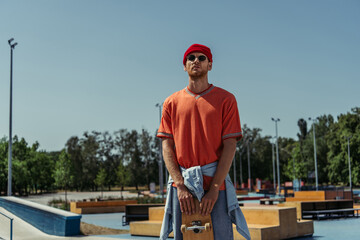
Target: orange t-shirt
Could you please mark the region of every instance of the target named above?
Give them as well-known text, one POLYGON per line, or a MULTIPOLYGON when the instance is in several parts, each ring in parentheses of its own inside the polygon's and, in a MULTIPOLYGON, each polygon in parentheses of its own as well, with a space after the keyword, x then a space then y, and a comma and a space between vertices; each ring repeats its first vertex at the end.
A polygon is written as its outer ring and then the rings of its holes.
MULTIPOLYGON (((175 152, 178 164, 186 169, 195 166, 202 166, 219 160, 223 147, 222 143, 224 139, 231 138, 241 139, 242 135, 239 116, 236 99, 232 94, 221 88, 210 85, 210 87, 201 93, 197 94, 192 92, 186 88, 173 94, 166 99, 163 105, 162 117, 160 126, 156 137, 173 138, 175 145, 175 152)), ((208 191, 212 178, 204 175, 204 189, 208 191)), ((224 182, 219 190, 225 190, 224 182)))

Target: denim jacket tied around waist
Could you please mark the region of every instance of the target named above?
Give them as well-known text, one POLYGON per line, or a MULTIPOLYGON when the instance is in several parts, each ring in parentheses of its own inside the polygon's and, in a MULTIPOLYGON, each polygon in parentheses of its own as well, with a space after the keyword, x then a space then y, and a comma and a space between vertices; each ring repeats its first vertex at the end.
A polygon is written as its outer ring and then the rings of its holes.
MULTIPOLYGON (((201 202, 202 197, 204 196, 203 181, 203 175, 214 177, 217 167, 217 162, 215 162, 202 166, 197 166, 186 169, 180 166, 181 173, 184 179, 184 184, 193 195, 201 202)), ((248 227, 244 216, 240 208, 238 203, 235 189, 229 175, 227 175, 225 179, 225 185, 226 189, 227 205, 228 213, 231 218, 231 222, 236 225, 236 230, 247 240, 251 240, 250 235, 248 227)), ((160 236, 160 240, 166 240, 171 232, 173 231, 172 216, 173 211, 172 200, 174 194, 172 186, 173 182, 174 182, 170 175, 167 186, 167 196, 165 208, 165 212, 161 229, 160 236)))

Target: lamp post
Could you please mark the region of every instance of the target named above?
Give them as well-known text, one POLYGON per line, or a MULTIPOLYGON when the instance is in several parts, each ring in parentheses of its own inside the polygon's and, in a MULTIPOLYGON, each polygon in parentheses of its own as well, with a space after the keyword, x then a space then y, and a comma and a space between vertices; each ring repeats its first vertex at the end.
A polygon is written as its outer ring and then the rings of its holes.
POLYGON ((251 173, 250 162, 250 154, 249 145, 249 141, 247 147, 247 151, 248 167, 248 175, 249 183, 248 181, 249 187, 248 185, 249 191, 250 193, 252 189, 251 173))
POLYGON ((242 188, 243 182, 242 167, 242 155, 245 150, 245 148, 241 148, 243 149, 240 151, 240 147, 238 145, 237 150, 239 153, 239 163, 240 179, 240 188, 242 188))
POLYGON ((248 166, 248 171, 249 187, 248 185, 249 189, 249 193, 250 192, 252 191, 252 187, 251 172, 251 168, 250 163, 251 165, 250 158, 250 142, 252 142, 252 138, 250 136, 247 140, 247 150, 248 166))
POLYGON ((236 155, 235 153, 233 160, 233 167, 234 181, 234 185, 235 189, 237 189, 236 176, 236 159, 235 155, 236 155))
POLYGON ((12 38, 8 40, 8 41, 10 48, 10 96, 9 125, 9 147, 8 152, 9 150, 8 157, 8 196, 12 196, 12 98, 13 78, 13 50, 17 44, 17 42, 13 43, 14 39, 15 38, 12 38))
MULTIPOLYGON (((159 180, 160 190, 162 197, 163 200, 164 198, 164 193, 163 189, 164 185, 163 174, 163 167, 162 150, 162 144, 160 140, 159 149, 159 159, 160 157, 159 164, 159 180)), ((159 112, 160 122, 161 124, 162 108, 162 104, 157 103, 155 106, 159 108, 159 112)))
POLYGON ((236 148, 236 150, 239 154, 239 176, 240 174, 239 179, 240 189, 242 186, 242 178, 241 180, 242 175, 241 171, 242 171, 241 161, 241 157, 240 148, 238 145, 236 148))
POLYGON ((276 175, 275 160, 275 152, 274 150, 275 144, 271 142, 272 148, 272 156, 273 172, 273 181, 274 191, 276 191, 276 175))
POLYGON ((315 175, 316 187, 316 191, 318 191, 318 177, 317 164, 317 160, 316 143, 315 126, 316 119, 312 119, 310 116, 309 119, 311 121, 313 121, 313 131, 314 147, 314 157, 315 171, 315 175))
POLYGON ((346 140, 347 138, 348 148, 348 157, 349 173, 349 180, 350 190, 352 190, 352 183, 351 170, 351 166, 350 151, 350 138, 353 136, 345 136, 346 140))
POLYGON ((276 138, 276 151, 277 167, 277 176, 279 192, 278 192, 280 196, 281 191, 280 178, 280 169, 279 158, 278 141, 278 130, 277 123, 281 120, 278 118, 270 118, 275 122, 276 138))

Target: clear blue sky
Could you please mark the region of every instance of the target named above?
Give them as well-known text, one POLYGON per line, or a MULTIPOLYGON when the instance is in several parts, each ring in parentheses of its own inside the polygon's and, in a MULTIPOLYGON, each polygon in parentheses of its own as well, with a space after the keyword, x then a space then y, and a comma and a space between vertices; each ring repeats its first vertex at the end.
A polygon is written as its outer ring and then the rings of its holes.
POLYGON ((14 37, 18 44, 14 52, 14 83, 13 134, 24 138, 31 144, 38 140, 41 149, 49 151, 62 149, 71 136, 80 136, 86 131, 113 131, 123 128, 140 130, 144 128, 154 133, 159 124, 159 112, 155 106, 172 93, 185 87, 189 81, 182 65, 183 52, 193 43, 200 43, 210 46, 214 57, 214 66, 209 75, 210 82, 233 93, 237 99, 242 124, 263 129, 262 135, 275 135, 275 126, 270 117, 277 117, 281 119, 278 126, 280 136, 296 138, 298 119, 330 114, 334 116, 350 111, 352 107, 360 106, 360 1, 355 0, 339 1, 328 0, 306 1, 175 1, 163 0, 159 1, 71 0, 60 1, 36 0, 10 1, 0 0, 0 137, 8 135, 9 119, 9 86, 10 52, 7 40, 14 37))

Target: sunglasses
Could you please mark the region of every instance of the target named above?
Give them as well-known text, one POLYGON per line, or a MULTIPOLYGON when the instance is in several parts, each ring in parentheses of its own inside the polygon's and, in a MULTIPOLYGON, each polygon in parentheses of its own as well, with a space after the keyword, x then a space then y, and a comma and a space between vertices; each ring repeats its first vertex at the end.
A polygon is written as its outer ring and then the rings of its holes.
POLYGON ((188 60, 192 62, 195 61, 196 58, 201 62, 206 60, 208 58, 204 55, 201 55, 197 57, 194 55, 189 55, 187 58, 188 60))

